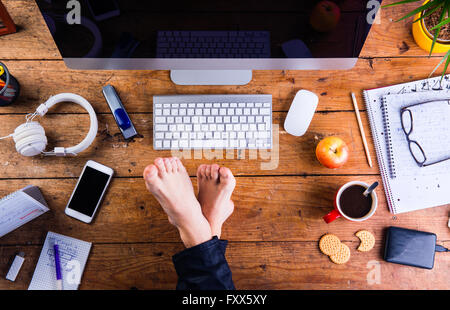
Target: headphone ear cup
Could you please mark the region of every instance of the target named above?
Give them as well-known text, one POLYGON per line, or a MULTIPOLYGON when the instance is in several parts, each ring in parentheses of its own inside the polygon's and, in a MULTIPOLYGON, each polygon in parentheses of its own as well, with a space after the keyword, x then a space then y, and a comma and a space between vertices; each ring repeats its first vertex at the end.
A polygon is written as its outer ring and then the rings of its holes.
POLYGON ((45 136, 45 131, 43 127, 37 122, 29 122, 21 125, 16 128, 13 134, 13 138, 16 143, 24 138, 25 138, 32 135, 40 134, 44 136, 45 136))
POLYGON ((33 156, 41 154, 45 149, 47 144, 47 140, 45 136, 39 135, 35 135, 33 136, 29 136, 21 140, 17 143, 16 144, 16 149, 21 155, 26 156, 33 156))
POLYGON ((21 155, 26 156, 33 156, 37 155, 41 153, 45 150, 47 143, 47 139, 45 135, 45 131, 43 127, 37 122, 30 122, 21 125, 14 130, 13 138, 16 143, 16 149, 21 155))

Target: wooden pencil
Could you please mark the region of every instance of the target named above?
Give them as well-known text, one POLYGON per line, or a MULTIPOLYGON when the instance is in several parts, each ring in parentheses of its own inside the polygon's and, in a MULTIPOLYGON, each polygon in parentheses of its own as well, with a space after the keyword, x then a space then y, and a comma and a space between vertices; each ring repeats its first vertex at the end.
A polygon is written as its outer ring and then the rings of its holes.
POLYGON ((352 91, 351 95, 358 123, 365 151, 368 163, 371 168, 372 168, 372 163, 369 150, 368 148, 367 141, 365 135, 364 129, 362 124, 358 106, 355 95, 352 91))

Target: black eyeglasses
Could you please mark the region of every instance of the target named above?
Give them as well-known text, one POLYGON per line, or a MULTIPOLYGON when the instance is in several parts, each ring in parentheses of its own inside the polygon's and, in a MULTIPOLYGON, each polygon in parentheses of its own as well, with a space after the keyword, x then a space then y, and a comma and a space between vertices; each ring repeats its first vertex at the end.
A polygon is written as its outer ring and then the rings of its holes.
POLYGON ((427 157, 423 149, 417 141, 410 139, 410 135, 412 134, 413 130, 413 116, 412 112, 409 108, 419 105, 427 103, 432 103, 430 102, 426 102, 417 104, 402 108, 400 114, 401 112, 401 122, 402 128, 405 134, 407 139, 410 152, 413 158, 420 167, 424 167, 436 164, 450 159, 450 157, 429 163, 427 163, 427 157))

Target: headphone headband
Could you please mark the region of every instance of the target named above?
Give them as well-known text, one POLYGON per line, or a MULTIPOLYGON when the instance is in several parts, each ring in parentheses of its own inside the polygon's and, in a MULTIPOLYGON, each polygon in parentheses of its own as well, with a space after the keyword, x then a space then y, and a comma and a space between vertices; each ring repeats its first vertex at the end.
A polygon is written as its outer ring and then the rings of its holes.
POLYGON ((55 147, 54 151, 48 152, 44 152, 45 155, 49 155, 64 156, 68 154, 77 154, 83 151, 89 147, 92 143, 97 135, 98 127, 98 123, 96 115, 94 110, 90 103, 86 99, 81 96, 71 93, 60 93, 62 94, 55 95, 49 98, 46 102, 42 104, 37 108, 36 113, 41 116, 44 116, 51 107, 58 103, 65 102, 72 102, 77 104, 81 106, 89 113, 90 121, 90 127, 89 131, 87 135, 80 143, 75 146, 65 148, 63 147, 55 147))

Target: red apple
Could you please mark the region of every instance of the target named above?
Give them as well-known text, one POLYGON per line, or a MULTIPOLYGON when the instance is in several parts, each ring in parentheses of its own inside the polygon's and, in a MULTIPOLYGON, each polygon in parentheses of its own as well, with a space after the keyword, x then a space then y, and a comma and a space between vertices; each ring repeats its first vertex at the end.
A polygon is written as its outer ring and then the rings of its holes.
POLYGON ((335 3, 331 1, 320 1, 314 8, 311 14, 310 19, 310 23, 313 28, 314 29, 319 32, 329 32, 334 29, 337 25, 340 19, 341 14, 339 6, 335 3))
POLYGON ((346 163, 349 157, 349 149, 347 145, 341 138, 334 136, 330 136, 320 141, 316 148, 316 156, 319 162, 326 167, 333 169, 341 167, 346 163))

